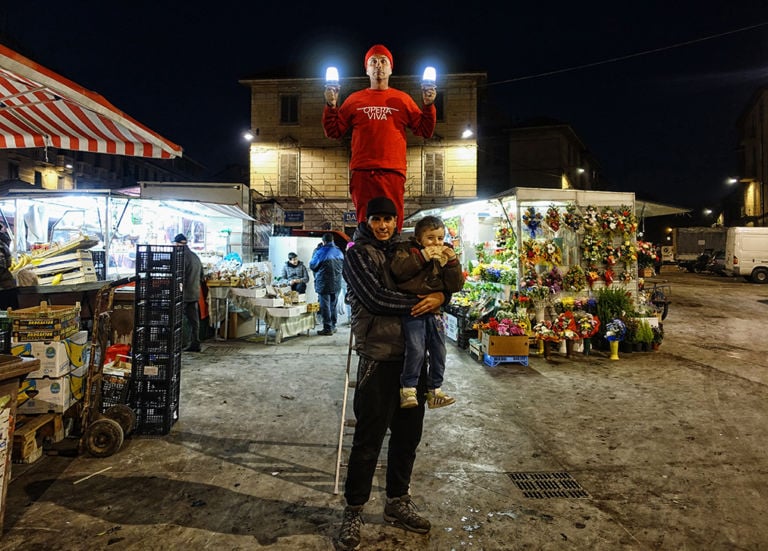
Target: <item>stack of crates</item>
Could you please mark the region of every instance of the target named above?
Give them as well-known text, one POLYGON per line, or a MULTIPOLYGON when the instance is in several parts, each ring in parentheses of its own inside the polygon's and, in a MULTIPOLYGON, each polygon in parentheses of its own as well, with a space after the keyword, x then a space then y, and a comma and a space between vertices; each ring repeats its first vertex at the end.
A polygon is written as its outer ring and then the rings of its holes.
POLYGON ((184 266, 183 248, 175 246, 149 245, 138 245, 136 255, 136 269, 134 323, 132 354, 131 385, 132 390, 130 400, 137 417, 135 433, 147 435, 163 435, 168 433, 178 417, 179 411, 183 305, 181 284, 183 280, 184 266))

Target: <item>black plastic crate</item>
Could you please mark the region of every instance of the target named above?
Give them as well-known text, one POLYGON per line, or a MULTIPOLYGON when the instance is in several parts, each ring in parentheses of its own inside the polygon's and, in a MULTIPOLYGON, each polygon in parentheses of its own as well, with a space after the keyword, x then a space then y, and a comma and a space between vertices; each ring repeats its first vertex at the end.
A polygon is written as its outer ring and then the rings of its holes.
POLYGON ((136 353, 155 354, 171 354, 181 351, 182 343, 182 327, 154 326, 135 326, 133 334, 133 349, 136 353))
POLYGON ((178 375, 169 381, 134 380, 131 408, 135 411, 137 419, 135 433, 145 435, 163 435, 168 433, 174 423, 179 419, 179 398, 180 394, 179 379, 178 375))
POLYGON ((181 326, 183 313, 183 303, 180 301, 160 300, 152 300, 148 299, 135 302, 134 309, 134 327, 159 326, 163 326, 176 328, 181 326))
POLYGON ((173 301, 180 300, 182 296, 182 289, 181 287, 182 277, 175 274, 153 274, 139 277, 135 284, 135 296, 136 300, 152 299, 173 301))
POLYGON ((137 245, 136 256, 136 273, 162 273, 183 274, 183 247, 172 245, 167 246, 163 245, 137 245))
POLYGON ((102 376, 102 401, 101 412, 103 413, 112 406, 130 403, 131 394, 130 389, 130 377, 125 377, 105 373, 102 376))
POLYGON ((142 383, 148 381, 169 381, 178 380, 181 366, 181 352, 167 353, 148 353, 140 352, 134 349, 132 364, 132 376, 137 383, 142 383))

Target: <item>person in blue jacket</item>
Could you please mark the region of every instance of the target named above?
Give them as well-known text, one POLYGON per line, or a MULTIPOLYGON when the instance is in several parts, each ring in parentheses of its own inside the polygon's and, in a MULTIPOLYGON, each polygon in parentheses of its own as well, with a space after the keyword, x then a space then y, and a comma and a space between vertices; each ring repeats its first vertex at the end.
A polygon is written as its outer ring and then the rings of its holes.
POLYGON ((320 305, 320 312, 323 324, 323 329, 318 331, 317 335, 331 335, 336 333, 337 315, 337 302, 341 291, 344 256, 342 252, 335 244, 331 233, 324 233, 322 241, 314 251, 309 266, 314 274, 314 280, 315 290, 318 296, 320 305))

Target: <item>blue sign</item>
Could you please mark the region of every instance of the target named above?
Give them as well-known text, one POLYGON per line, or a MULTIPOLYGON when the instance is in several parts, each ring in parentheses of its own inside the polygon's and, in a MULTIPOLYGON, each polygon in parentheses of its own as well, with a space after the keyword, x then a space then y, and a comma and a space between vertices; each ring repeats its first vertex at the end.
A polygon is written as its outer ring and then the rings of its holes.
POLYGON ((357 223, 356 215, 356 211, 348 211, 343 213, 343 219, 344 223, 357 223))
POLYGON ((284 219, 286 223, 295 223, 299 222, 299 223, 304 221, 304 211, 298 210, 300 211, 284 211, 284 219))

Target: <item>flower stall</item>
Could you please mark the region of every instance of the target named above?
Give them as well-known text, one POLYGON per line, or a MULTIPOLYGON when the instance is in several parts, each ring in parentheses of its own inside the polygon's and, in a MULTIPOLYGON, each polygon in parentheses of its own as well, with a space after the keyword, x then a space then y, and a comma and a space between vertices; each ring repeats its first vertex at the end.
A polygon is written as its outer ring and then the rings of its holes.
POLYGON ((474 336, 478 321, 487 322, 491 316, 499 320, 498 310, 526 311, 532 325, 528 334, 544 342, 563 342, 563 349, 571 350, 567 343, 597 336, 598 329, 604 333, 596 309, 585 309, 590 298, 592 302, 605 288, 626 294, 639 308, 643 303, 638 290, 638 260, 644 259, 645 245, 637 239, 638 222, 635 212, 635 193, 560 189, 514 188, 492 198, 418 212, 405 220, 406 229, 426 214, 439 216, 444 220, 467 275, 464 291, 456 294, 446 309, 454 330, 446 333, 465 349, 468 340, 474 336), (562 308, 564 298, 581 307, 562 308))

